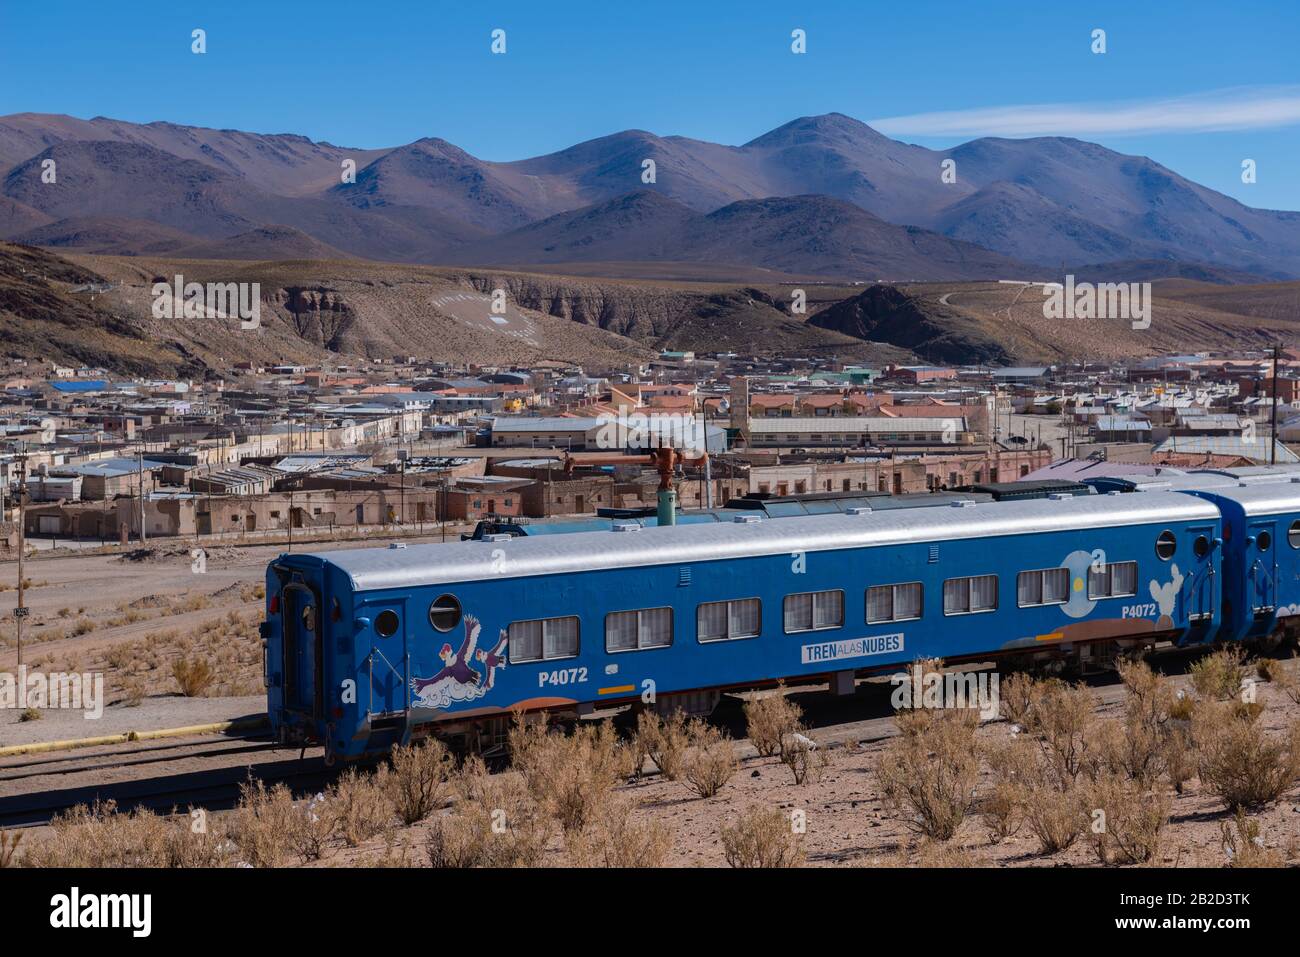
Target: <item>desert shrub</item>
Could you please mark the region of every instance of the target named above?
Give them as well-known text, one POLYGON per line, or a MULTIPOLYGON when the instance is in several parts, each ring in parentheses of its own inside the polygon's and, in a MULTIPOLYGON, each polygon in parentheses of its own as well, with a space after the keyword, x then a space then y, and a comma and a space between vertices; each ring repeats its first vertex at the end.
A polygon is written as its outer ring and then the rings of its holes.
POLYGON ((446 797, 448 777, 453 767, 453 761, 444 744, 433 737, 418 744, 393 747, 390 757, 392 772, 384 778, 390 802, 405 825, 411 825, 427 817, 446 797))
POLYGON ((549 818, 530 796, 528 787, 519 774, 487 774, 481 762, 467 761, 454 777, 454 787, 462 796, 449 812, 432 818, 426 849, 431 866, 442 868, 492 867, 530 867, 538 865, 542 860, 552 827, 549 818))
POLYGON ((1015 672, 999 680, 999 696, 1002 715, 1009 721, 1027 729, 1031 727, 1032 721, 1031 711, 1037 683, 1031 675, 1023 672, 1015 672))
POLYGON ((1271 682, 1275 681, 1279 674, 1285 670, 1282 664, 1279 660, 1267 657, 1261 657, 1255 661, 1255 672, 1259 679, 1266 682, 1271 682))
POLYGON ((797 727, 783 736, 780 747, 780 760, 790 771, 796 785, 802 785, 810 780, 816 782, 833 763, 829 752, 803 733, 803 729, 797 727))
POLYGON ((1277 850, 1265 848, 1260 825, 1256 820, 1247 817, 1243 809, 1239 807, 1231 821, 1221 821, 1221 838, 1227 859, 1227 866, 1235 868, 1279 868, 1285 865, 1284 857, 1277 850))
POLYGON ((1279 664, 1274 669, 1274 675, 1270 680, 1291 699, 1293 703, 1300 704, 1300 672, 1279 664))
POLYGON ((1273 802, 1290 787, 1300 773, 1300 722, 1293 722, 1282 739, 1271 739, 1257 722, 1241 718, 1231 706, 1206 704, 1197 709, 1193 722, 1193 739, 1200 755, 1199 776, 1204 785, 1220 796, 1230 809, 1259 807, 1273 802))
POLYGON ((322 792, 297 806, 296 813, 289 820, 288 842, 291 849, 305 862, 321 860, 327 855, 330 845, 338 830, 339 818, 337 810, 322 792))
POLYGON ((0 831, 0 869, 14 866, 15 856, 23 836, 22 832, 0 831))
POLYGON ((43 714, 39 709, 30 707, 25 709, 20 713, 18 721, 22 722, 28 722, 43 719, 43 714))
POLYGON ((233 848, 218 829, 194 831, 189 817, 163 818, 148 810, 138 809, 128 814, 119 813, 112 800, 89 807, 80 805, 52 819, 50 835, 26 853, 22 864, 29 866, 116 869, 132 867, 213 867, 228 863, 233 848))
POLYGON ((181 657, 174 660, 172 664, 172 674, 179 686, 182 694, 188 697, 201 696, 212 686, 216 679, 215 671, 207 659, 197 656, 192 658, 181 657))
POLYGON ((1023 737, 1014 737, 989 744, 983 750, 983 756, 992 771, 993 784, 979 802, 978 809, 989 831, 992 843, 997 843, 1014 835, 1020 828, 1023 818, 1023 802, 1026 791, 1035 774, 1038 754, 1033 743, 1023 737))
POLYGON ((974 741, 974 729, 961 710, 933 711, 934 717, 926 727, 913 733, 903 734, 890 745, 881 758, 878 772, 887 803, 896 811, 905 815, 910 826, 932 839, 947 840, 953 836, 972 804, 979 768, 974 741))
POLYGON ((804 861, 804 851, 788 816, 777 809, 752 808, 745 812, 731 825, 724 827, 721 831, 725 860, 731 868, 780 868, 799 867, 804 861))
POLYGON ((244 861, 252 867, 273 867, 281 865, 292 849, 291 835, 299 815, 290 791, 282 782, 268 789, 262 781, 250 779, 242 784, 239 803, 231 819, 231 835, 238 846, 244 861))
POLYGON ((395 820, 397 812, 393 802, 393 794, 400 788, 387 780, 394 774, 388 766, 381 765, 374 775, 363 775, 354 768, 350 768, 337 778, 329 793, 330 801, 337 818, 337 832, 349 846, 356 847, 390 827, 395 820))
POLYGON ((1073 845, 1088 822, 1087 802, 1081 790, 1072 782, 1063 789, 1057 786, 1054 773, 1045 769, 1023 792, 1022 806, 1025 822, 1038 840, 1041 852, 1045 854, 1055 853, 1073 845))
POLYGON ((688 785, 702 798, 709 798, 716 795, 738 769, 739 764, 733 741, 717 729, 699 719, 693 719, 687 725, 689 748, 683 760, 682 774, 688 785))
POLYGON ((762 757, 770 757, 781 751, 783 738, 802 729, 800 723, 803 711, 784 694, 784 684, 778 683, 776 693, 747 701, 744 706, 748 738, 762 757))
POLYGON ((570 735, 547 733, 545 727, 518 719, 509 734, 513 766, 520 771, 535 803, 557 819, 566 833, 581 830, 609 798, 613 788, 619 781, 623 764, 616 736, 609 722, 580 724, 570 735))
POLYGON ((1035 696, 1032 709, 1034 730, 1039 735, 1049 766, 1056 776, 1059 788, 1064 789, 1075 781, 1083 768, 1088 751, 1093 721, 1094 698, 1090 690, 1083 686, 1073 686, 1060 682, 1044 682, 1035 696))
POLYGON ((566 844, 570 857, 577 866, 588 867, 630 868, 635 867, 657 868, 663 866, 671 847, 671 836, 666 826, 658 821, 637 822, 632 819, 632 803, 626 800, 613 800, 604 805, 586 829, 566 836, 566 844))
POLYGON ((961 846, 954 842, 940 842, 926 839, 921 841, 910 855, 905 848, 900 854, 899 866, 909 866, 924 869, 946 869, 980 867, 988 866, 988 861, 967 847, 961 846))
POLYGON ((686 714, 682 711, 674 710, 664 719, 654 712, 644 711, 638 715, 638 736, 643 737, 647 752, 657 768, 669 780, 676 781, 681 779, 685 754, 689 743, 686 714))
POLYGON ((1236 645, 1229 645, 1193 663, 1189 670, 1192 686, 1200 697, 1208 699, 1227 700, 1238 697, 1246 672, 1243 649, 1236 645))
POLYGON ((1161 834, 1168 821, 1170 803, 1167 794, 1148 791, 1136 780, 1122 773, 1107 772, 1099 775, 1086 785, 1085 791, 1091 814, 1090 833, 1094 850, 1101 864, 1138 864, 1153 860, 1158 855, 1161 834))
POLYGON ((1098 721, 1093 729, 1084 771, 1091 780, 1109 773, 1120 774, 1148 788, 1164 773, 1168 765, 1169 751, 1167 744, 1169 733, 1164 727, 1152 724, 1131 713, 1119 720, 1098 721))

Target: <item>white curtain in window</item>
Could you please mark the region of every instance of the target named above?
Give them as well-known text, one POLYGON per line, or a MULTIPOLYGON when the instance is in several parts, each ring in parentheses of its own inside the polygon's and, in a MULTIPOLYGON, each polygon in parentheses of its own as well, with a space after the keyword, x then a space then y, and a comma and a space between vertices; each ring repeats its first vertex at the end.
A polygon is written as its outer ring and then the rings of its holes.
POLYGON ((1043 581, 1041 572, 1037 571, 1020 572, 1017 581, 1017 600, 1019 605, 1036 605, 1041 603, 1043 599, 1042 589, 1043 581))
POLYGON ((883 622, 892 620, 894 616, 892 596, 894 592, 893 586, 875 586, 868 589, 867 594, 867 622, 883 622))
POLYGON ((1099 569, 1090 565, 1088 576, 1088 593, 1090 598, 1100 598, 1109 596, 1109 576, 1107 566, 1103 566, 1099 569))
POLYGON ((797 594, 784 597, 784 627, 786 631, 796 631, 809 630, 812 626, 812 594, 797 594))
POLYGON ((920 618, 922 609, 922 586, 920 582, 897 585, 894 590, 894 619, 901 620, 920 618))
POLYGON ((971 579, 971 593, 970 606, 972 611, 990 610, 996 607, 996 596, 997 580, 995 576, 979 576, 971 579))
POLYGON ((840 627, 843 623, 843 593, 836 590, 816 593, 814 603, 814 628, 820 628, 840 627))
POLYGON ((969 603, 969 580, 964 578, 945 580, 944 585, 944 610, 946 614, 968 611, 969 603))
POLYGON ((1070 572, 1065 568, 1049 569, 1043 573, 1043 594, 1042 598, 1045 603, 1062 603, 1067 601, 1069 596, 1070 572))
POLYGON ((672 638, 672 612, 670 608, 657 608, 640 611, 640 631, 638 647, 642 648, 659 647, 670 645, 672 638))
POLYGON ((508 629, 508 641, 509 657, 512 662, 539 660, 542 656, 542 623, 538 621, 513 622, 508 629))
POLYGON ((1111 595, 1136 595, 1136 576, 1137 566, 1135 562, 1123 562, 1111 565, 1111 595))
POLYGON ((704 641, 721 639, 727 637, 727 602, 712 602, 699 605, 697 609, 697 628, 699 640, 704 641))
POLYGON ((544 655, 547 658, 566 657, 576 655, 578 651, 578 617, 567 616, 567 617, 546 620, 544 631, 544 655))
POLYGON ((606 645, 608 651, 619 651, 635 649, 637 645, 637 628, 638 612, 634 611, 612 613, 606 617, 606 645))
POLYGON ((759 635, 761 615, 759 599, 746 599, 731 602, 731 637, 752 637, 759 635))

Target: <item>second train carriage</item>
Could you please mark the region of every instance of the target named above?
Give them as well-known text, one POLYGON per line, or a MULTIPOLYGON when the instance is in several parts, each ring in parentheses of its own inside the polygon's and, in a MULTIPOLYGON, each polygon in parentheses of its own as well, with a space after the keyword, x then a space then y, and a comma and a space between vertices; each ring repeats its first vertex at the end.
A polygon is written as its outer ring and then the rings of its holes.
POLYGON ((514 708, 579 713, 601 706, 639 700, 651 688, 657 698, 817 678, 847 692, 855 676, 926 656, 968 660, 996 653, 1028 653, 1093 641, 1204 641, 1217 633, 1220 602, 1221 511, 1207 500, 1171 491, 942 506, 683 526, 653 531, 618 525, 619 530, 494 541, 284 555, 267 569, 267 699, 273 725, 286 740, 324 742, 330 758, 353 758, 437 727, 439 734, 464 733, 514 708))

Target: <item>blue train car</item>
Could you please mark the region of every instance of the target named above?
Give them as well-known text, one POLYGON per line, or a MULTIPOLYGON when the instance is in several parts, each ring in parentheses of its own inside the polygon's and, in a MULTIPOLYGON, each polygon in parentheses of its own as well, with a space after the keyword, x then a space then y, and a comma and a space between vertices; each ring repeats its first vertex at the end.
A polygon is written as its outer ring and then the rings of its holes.
POLYGON ((1284 481, 1241 482, 1231 487, 1218 486, 1188 491, 1215 504, 1222 514, 1224 583, 1222 620, 1219 637, 1225 640, 1249 640, 1271 636, 1283 620, 1300 614, 1300 475, 1284 481))
POLYGON ((926 656, 969 661, 1000 653, 1035 655, 1088 642, 1204 641, 1218 629, 1220 512, 1213 503, 1187 494, 1151 492, 854 512, 772 520, 747 516, 731 522, 459 543, 283 555, 268 567, 266 625, 268 705, 273 726, 285 740, 322 742, 332 758, 352 758, 433 729, 454 736, 516 709, 582 714, 596 707, 637 701, 652 690, 657 700, 762 685, 780 679, 829 681, 835 690, 851 691, 854 677, 926 656))

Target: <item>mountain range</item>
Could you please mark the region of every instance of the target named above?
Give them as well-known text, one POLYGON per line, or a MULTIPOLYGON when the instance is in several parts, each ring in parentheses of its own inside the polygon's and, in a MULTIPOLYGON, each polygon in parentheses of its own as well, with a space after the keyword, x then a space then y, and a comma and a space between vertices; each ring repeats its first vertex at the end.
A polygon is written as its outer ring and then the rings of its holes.
POLYGON ((851 117, 833 114, 796 119, 739 147, 630 129, 542 156, 510 162, 485 161, 435 137, 388 149, 350 149, 295 136, 26 113, 0 117, 0 239, 77 252, 262 260, 352 258, 411 263, 528 267, 607 264, 612 275, 629 264, 653 263, 661 273, 724 278, 742 273, 871 281, 1049 278, 1078 265, 1103 278, 1110 263, 1140 264, 1143 276, 1205 275, 1228 281, 1300 278, 1300 213, 1254 209, 1187 179, 1153 161, 1070 138, 978 139, 944 151, 896 142, 851 117), (354 181, 342 181, 348 163, 355 164, 354 181), (53 160, 54 183, 42 176, 53 160))

